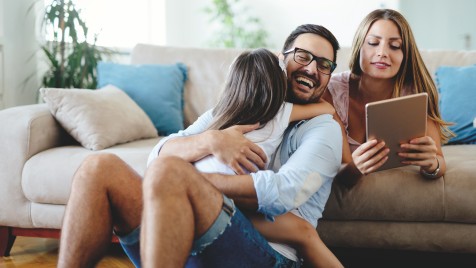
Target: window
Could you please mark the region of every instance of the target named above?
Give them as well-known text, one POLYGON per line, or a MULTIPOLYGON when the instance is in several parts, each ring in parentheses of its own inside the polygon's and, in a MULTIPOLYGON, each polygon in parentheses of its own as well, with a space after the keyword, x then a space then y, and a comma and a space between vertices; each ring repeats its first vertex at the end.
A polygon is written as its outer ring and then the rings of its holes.
MULTIPOLYGON (((122 48, 130 48, 138 43, 165 44, 165 0, 124 0, 120 1, 114 0, 74 0, 75 4, 81 11, 81 16, 85 21, 89 29, 89 38, 93 38, 94 34, 98 34, 97 45, 122 48)), ((51 0, 45 0, 45 3, 51 3, 51 0)))

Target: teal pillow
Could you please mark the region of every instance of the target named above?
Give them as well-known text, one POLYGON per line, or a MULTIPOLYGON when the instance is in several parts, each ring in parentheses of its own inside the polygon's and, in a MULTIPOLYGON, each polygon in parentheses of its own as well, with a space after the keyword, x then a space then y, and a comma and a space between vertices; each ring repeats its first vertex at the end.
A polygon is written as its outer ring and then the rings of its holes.
POLYGON ((476 65, 471 66, 459 67, 449 67, 445 66, 439 67, 436 73, 436 78, 439 94, 439 103, 442 118, 446 121, 454 123, 450 128, 457 136, 449 140, 449 144, 476 144, 476 129, 473 124, 476 117, 476 107, 475 103, 476 97, 476 65))
POLYGON ((98 88, 111 84, 123 90, 142 108, 149 117, 160 135, 168 135, 179 131, 184 128, 183 122, 184 122, 183 108, 184 104, 183 95, 184 86, 187 75, 186 66, 180 63, 168 65, 151 64, 137 65, 129 65, 106 62, 100 62, 97 67, 98 77, 98 88))

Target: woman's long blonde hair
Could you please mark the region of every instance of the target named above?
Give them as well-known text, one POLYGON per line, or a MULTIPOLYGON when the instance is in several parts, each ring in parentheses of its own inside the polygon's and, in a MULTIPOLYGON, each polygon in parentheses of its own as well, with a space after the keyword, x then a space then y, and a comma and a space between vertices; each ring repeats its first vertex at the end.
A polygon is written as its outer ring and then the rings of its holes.
POLYGON ((436 86, 430 74, 425 65, 417 46, 411 29, 408 22, 399 12, 389 9, 378 9, 368 14, 360 24, 353 40, 351 57, 349 65, 352 75, 359 76, 363 73, 359 62, 361 49, 364 43, 367 34, 371 26, 378 20, 389 20, 395 23, 399 30, 402 40, 403 61, 397 74, 393 93, 393 97, 403 96, 403 89, 409 89, 412 94, 426 92, 428 95, 428 117, 432 120, 439 126, 440 132, 440 136, 442 143, 446 143, 450 137, 455 136, 448 127, 450 123, 446 122, 441 118, 438 106, 438 94, 436 86))

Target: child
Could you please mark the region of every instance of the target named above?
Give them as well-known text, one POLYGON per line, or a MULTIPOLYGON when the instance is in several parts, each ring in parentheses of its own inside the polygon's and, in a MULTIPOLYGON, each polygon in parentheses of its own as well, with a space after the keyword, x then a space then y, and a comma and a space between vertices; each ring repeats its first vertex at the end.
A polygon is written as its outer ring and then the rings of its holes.
MULTIPOLYGON (((300 105, 285 102, 287 86, 284 63, 278 60, 277 56, 265 49, 257 49, 252 51, 242 53, 232 64, 227 79, 224 91, 218 103, 215 108, 205 113, 196 123, 211 117, 213 118, 208 128, 221 130, 236 125, 260 124, 260 128, 245 134, 247 138, 259 145, 265 151, 268 160, 271 159, 282 139, 282 135, 290 122, 311 118, 321 114, 333 114, 336 110, 328 103, 323 101, 319 103, 300 105)), ((296 247, 307 263, 313 267, 324 266, 341 266, 340 262, 322 242, 313 226, 299 216, 292 213, 288 213, 275 218, 275 222, 268 222, 259 214, 254 215, 249 218, 258 230, 270 241, 286 243, 296 247)), ((232 169, 211 155, 204 158, 194 163, 195 167, 202 172, 232 174, 236 174, 232 169)))

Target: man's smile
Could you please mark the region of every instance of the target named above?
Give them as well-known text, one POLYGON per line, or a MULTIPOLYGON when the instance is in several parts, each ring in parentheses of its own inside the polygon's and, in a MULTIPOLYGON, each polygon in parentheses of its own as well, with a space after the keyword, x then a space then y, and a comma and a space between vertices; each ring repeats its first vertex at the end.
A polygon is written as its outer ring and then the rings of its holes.
POLYGON ((314 82, 306 77, 300 76, 299 75, 296 79, 297 83, 298 83, 305 86, 309 87, 310 89, 314 87, 314 82))
POLYGON ((307 94, 312 93, 315 89, 319 87, 320 85, 319 81, 316 81, 315 77, 312 77, 305 73, 301 72, 296 72, 292 75, 295 89, 302 93, 307 94))

